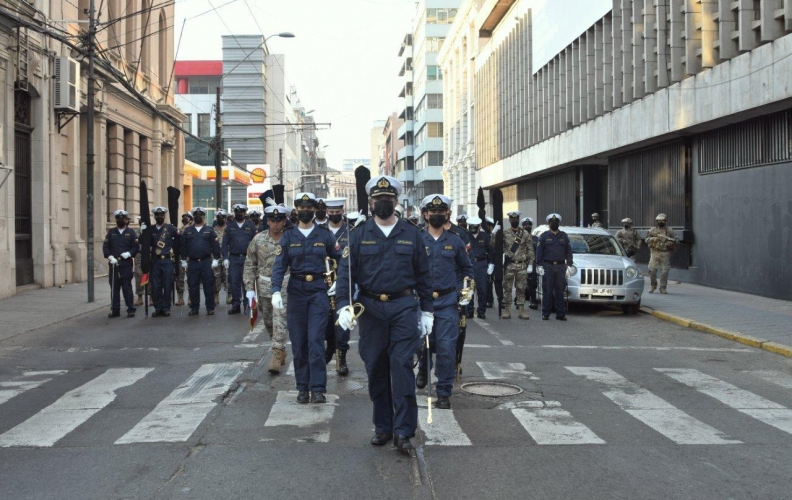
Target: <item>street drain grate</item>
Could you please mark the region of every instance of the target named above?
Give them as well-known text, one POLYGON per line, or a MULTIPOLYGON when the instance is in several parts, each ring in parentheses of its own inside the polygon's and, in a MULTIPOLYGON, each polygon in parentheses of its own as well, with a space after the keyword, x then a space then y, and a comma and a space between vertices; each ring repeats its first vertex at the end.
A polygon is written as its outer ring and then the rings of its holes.
POLYGON ((522 393, 523 389, 515 385, 496 382, 469 382, 471 383, 466 383, 461 386, 462 390, 475 395, 491 397, 503 397, 514 396, 522 393))

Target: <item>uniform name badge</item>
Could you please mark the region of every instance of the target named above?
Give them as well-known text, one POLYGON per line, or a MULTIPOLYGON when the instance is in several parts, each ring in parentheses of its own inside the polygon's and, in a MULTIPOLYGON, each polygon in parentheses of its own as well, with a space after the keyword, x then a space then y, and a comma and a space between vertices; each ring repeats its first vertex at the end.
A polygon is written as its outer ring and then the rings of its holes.
POLYGON ((275 254, 277 256, 281 255, 282 251, 282 247, 279 245, 276 247, 275 254))
POLYGON ((349 257, 349 253, 350 251, 348 246, 346 247, 345 247, 342 254, 342 258, 347 258, 349 257))

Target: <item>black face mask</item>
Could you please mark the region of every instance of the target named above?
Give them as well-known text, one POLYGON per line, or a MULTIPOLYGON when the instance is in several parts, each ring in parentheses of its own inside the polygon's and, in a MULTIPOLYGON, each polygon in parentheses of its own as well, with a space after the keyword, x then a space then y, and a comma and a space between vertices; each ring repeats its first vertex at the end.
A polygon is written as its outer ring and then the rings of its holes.
POLYGON ((326 218, 327 212, 322 210, 318 210, 320 211, 316 211, 316 218, 319 220, 323 220, 326 218))
POLYGON ((333 214, 328 216, 329 219, 332 223, 337 224, 341 222, 343 217, 343 214, 333 214))
POLYGON ((470 228, 470 232, 474 233, 478 233, 480 229, 480 226, 476 225, 471 225, 470 228))
POLYGON ((245 214, 243 213, 236 213, 234 217, 237 222, 241 222, 244 221, 245 217, 245 214))
POLYGON ((658 227, 662 228, 666 226, 666 223, 664 222, 658 222, 658 227))
POLYGON ((467 229, 467 224, 464 222, 460 222, 459 221, 458 226, 464 229, 467 229))
POLYGON ((557 222, 551 222, 549 225, 551 230, 556 231, 559 229, 559 223, 557 222))
POLYGON ((118 228, 125 228, 127 224, 125 220, 126 219, 120 218, 115 220, 118 228))
POLYGON ((374 203, 374 207, 373 211, 376 216, 381 219, 385 220, 390 218, 393 214, 395 210, 395 203, 391 200, 379 200, 374 203))
POLYGON ((440 228, 445 224, 446 220, 446 216, 443 214, 429 214, 429 223, 432 227, 436 228, 440 228))
POLYGON ((250 220, 255 223, 253 224, 259 225, 261 221, 261 219, 257 217, 255 218, 251 218, 250 220))
POLYGON ((185 218, 183 218, 182 221, 182 225, 188 225, 191 221, 191 219, 185 218))
POLYGON ((532 230, 532 226, 528 225, 524 226, 523 225, 523 229, 528 232, 530 233, 532 230))
POLYGON ((623 226, 625 230, 628 230, 632 227, 629 225, 625 225, 623 226))
POLYGON ((305 210, 300 210, 302 211, 298 211, 297 215, 298 221, 304 223, 308 223, 312 221, 314 216, 314 212, 305 210))
POLYGON ((512 228, 517 228, 519 225, 519 221, 510 221, 510 224, 512 228))
POLYGON ((165 221, 165 217, 163 216, 155 216, 155 220, 157 225, 163 225, 165 221))
POLYGON ((224 218, 218 218, 217 221, 217 225, 221 227, 225 225, 226 223, 226 219, 224 218))
POLYGON ((194 220, 195 224, 202 224, 204 221, 204 217, 200 215, 196 215, 195 217, 194 215, 194 220))

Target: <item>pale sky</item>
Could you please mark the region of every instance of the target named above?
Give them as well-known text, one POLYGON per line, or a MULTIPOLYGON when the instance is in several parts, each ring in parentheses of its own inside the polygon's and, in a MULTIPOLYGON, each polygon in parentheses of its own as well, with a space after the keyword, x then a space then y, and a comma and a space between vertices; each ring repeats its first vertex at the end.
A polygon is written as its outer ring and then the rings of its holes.
POLYGON ((316 122, 332 122, 331 129, 317 132, 321 145, 328 145, 326 152, 329 167, 339 168, 344 158, 368 158, 370 154, 370 131, 375 120, 385 120, 391 112, 398 110, 401 80, 398 76, 401 62, 398 53, 403 38, 410 31, 415 9, 415 0, 177 0, 174 36, 178 47, 183 23, 186 18, 177 60, 222 60, 221 35, 263 34, 267 36, 280 32, 293 32, 297 38, 288 39, 273 37, 267 43, 271 53, 286 54, 286 72, 288 83, 295 86, 301 102, 307 111, 313 109, 316 122))

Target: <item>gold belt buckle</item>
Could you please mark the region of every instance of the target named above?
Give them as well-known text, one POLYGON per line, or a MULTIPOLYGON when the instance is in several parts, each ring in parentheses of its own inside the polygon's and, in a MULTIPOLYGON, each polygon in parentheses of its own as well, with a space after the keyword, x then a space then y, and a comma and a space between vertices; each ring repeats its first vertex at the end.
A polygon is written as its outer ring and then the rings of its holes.
POLYGON ((313 275, 306 275, 305 281, 308 282, 312 282, 314 279, 313 275))
POLYGON ((389 298, 387 294, 382 294, 379 296, 379 300, 383 302, 385 302, 389 301, 389 298))
POLYGON ((440 295, 439 292, 436 291, 432 293, 432 297, 435 299, 439 298, 440 295))

